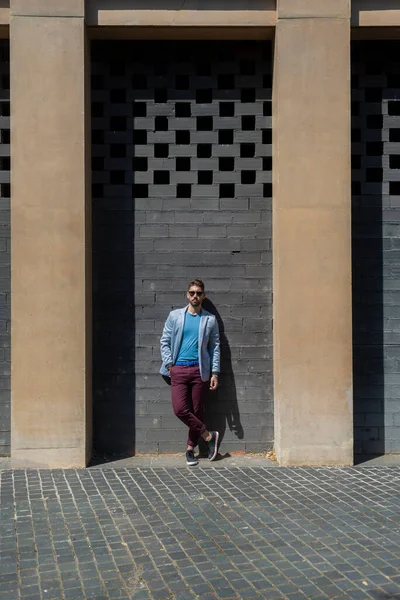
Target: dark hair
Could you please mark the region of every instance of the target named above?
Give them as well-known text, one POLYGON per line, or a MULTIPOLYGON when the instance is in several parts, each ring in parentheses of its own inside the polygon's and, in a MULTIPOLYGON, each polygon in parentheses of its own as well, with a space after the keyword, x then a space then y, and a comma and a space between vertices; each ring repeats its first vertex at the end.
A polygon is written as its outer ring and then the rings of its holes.
POLYGON ((196 279, 192 281, 191 281, 188 286, 188 290, 191 288, 189 287, 195 286, 200 287, 204 293, 204 284, 200 279, 196 279))

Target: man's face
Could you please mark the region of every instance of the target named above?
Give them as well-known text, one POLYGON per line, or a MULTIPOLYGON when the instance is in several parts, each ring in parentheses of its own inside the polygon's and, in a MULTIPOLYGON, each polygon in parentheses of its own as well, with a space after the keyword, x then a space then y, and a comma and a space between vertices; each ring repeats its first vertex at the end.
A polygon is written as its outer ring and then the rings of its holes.
POLYGON ((191 286, 188 291, 187 294, 187 298, 191 306, 196 307, 196 308, 200 306, 205 296, 204 292, 203 291, 200 287, 196 286, 191 286))

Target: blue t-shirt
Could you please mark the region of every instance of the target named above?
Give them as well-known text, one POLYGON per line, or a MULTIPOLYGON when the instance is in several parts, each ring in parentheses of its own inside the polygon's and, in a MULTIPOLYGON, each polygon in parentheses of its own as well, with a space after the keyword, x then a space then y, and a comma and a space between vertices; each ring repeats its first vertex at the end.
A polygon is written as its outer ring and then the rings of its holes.
POLYGON ((199 361, 198 344, 198 340, 200 320, 200 315, 197 314, 193 315, 187 311, 185 317, 183 336, 182 341, 177 360, 177 362, 182 361, 199 361))

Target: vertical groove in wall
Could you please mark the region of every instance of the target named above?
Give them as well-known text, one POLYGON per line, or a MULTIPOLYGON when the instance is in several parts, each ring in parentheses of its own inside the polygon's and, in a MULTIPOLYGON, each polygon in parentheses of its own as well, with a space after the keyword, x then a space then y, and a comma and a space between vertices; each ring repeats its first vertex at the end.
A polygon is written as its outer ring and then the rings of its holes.
POLYGON ((10 455, 10 449, 10 356, 11 334, 10 311, 10 297, 11 287, 10 264, 11 259, 10 254, 10 85, 9 62, 9 40, 0 40, 0 47, 0 455, 10 455))
POLYGON ((352 177, 353 303, 354 403, 355 453, 363 454, 400 453, 400 59, 400 42, 354 42, 352 46, 352 177))
POLYGON ((205 281, 210 301, 207 308, 217 313, 223 340, 221 391, 209 397, 208 424, 225 434, 226 450, 270 450, 273 438, 271 200, 272 195, 271 96, 271 46, 269 42, 95 42, 92 47, 93 238, 94 388, 94 446, 98 452, 117 453, 181 451, 185 443, 185 429, 172 413, 169 388, 158 373, 160 365, 159 340, 167 312, 186 303, 184 292, 189 281, 198 276, 205 281))

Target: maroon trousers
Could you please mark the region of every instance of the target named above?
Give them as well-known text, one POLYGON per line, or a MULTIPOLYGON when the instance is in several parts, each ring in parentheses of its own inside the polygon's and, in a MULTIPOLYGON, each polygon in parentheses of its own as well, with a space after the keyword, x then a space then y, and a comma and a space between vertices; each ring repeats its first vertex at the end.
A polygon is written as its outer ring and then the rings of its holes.
POLYGON ((174 365, 170 371, 171 379, 171 388, 172 404, 175 415, 184 423, 189 427, 189 431, 187 445, 195 448, 201 435, 206 431, 206 427, 203 422, 204 414, 204 405, 206 394, 208 387, 208 382, 203 382, 200 375, 199 366, 188 367, 174 365))

